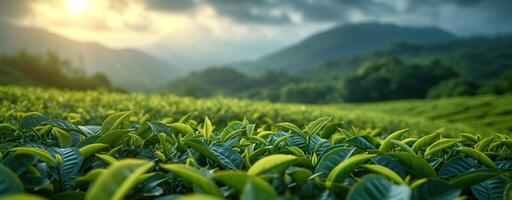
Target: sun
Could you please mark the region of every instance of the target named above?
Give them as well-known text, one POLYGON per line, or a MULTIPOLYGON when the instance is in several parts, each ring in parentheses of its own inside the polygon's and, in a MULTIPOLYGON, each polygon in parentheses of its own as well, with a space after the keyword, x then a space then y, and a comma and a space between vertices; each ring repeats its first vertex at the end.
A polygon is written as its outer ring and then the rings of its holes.
POLYGON ((73 13, 75 15, 79 15, 84 12, 87 8, 87 4, 86 0, 68 0, 68 7, 71 13, 73 13))

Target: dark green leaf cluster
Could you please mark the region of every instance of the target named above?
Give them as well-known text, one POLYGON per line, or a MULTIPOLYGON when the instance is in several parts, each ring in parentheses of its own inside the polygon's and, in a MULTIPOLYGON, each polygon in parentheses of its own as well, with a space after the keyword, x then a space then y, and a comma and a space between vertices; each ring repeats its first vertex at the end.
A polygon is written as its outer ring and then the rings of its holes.
POLYGON ((191 119, 189 115, 173 120, 132 123, 133 112, 119 112, 110 115, 98 124, 79 125, 65 120, 53 119, 37 113, 20 113, 16 119, 0 125, 0 198, 13 199, 246 199, 415 199, 512 199, 512 137, 496 134, 488 137, 466 134, 450 137, 440 131, 420 137, 413 134, 407 129, 399 130, 391 133, 377 130, 344 129, 343 124, 330 117, 321 117, 301 127, 289 122, 254 124, 247 120, 231 121, 226 126, 217 126, 215 118, 191 119))

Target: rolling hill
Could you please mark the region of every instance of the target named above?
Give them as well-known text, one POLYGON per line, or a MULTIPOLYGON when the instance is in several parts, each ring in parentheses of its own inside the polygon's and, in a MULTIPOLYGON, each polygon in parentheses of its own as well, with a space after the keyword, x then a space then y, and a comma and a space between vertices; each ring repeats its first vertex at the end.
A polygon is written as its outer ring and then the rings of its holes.
POLYGON ((479 36, 455 39, 450 41, 426 44, 416 44, 408 42, 401 42, 393 44, 386 48, 368 53, 353 56, 343 57, 331 60, 305 70, 299 76, 312 81, 329 81, 341 78, 348 75, 354 74, 360 66, 370 61, 374 61, 383 59, 387 57, 398 57, 409 60, 429 60, 436 59, 450 66, 461 75, 472 79, 478 82, 484 82, 495 79, 508 70, 512 68, 512 52, 510 48, 512 45, 512 34, 504 34, 493 36, 479 36))
POLYGON ((31 52, 38 52, 50 50, 54 51, 60 56, 73 62, 76 66, 83 67, 87 73, 101 72, 108 76, 115 86, 132 91, 147 91, 152 89, 156 86, 166 82, 183 73, 181 69, 173 66, 165 61, 159 59, 140 51, 132 49, 111 49, 96 43, 74 41, 43 30, 18 26, 10 24, 4 22, 0 22, 0 53, 12 53, 24 49, 31 52))
POLYGON ((244 71, 252 73, 257 72, 262 72, 268 69, 289 72, 297 72, 327 61, 340 58, 364 53, 385 48, 394 43, 403 41, 422 44, 435 42, 448 41, 457 38, 450 33, 437 28, 429 27, 412 27, 398 26, 389 24, 371 23, 362 23, 360 24, 351 24, 339 26, 323 32, 315 34, 296 44, 284 49, 282 49, 254 61, 251 61, 231 64, 244 71))

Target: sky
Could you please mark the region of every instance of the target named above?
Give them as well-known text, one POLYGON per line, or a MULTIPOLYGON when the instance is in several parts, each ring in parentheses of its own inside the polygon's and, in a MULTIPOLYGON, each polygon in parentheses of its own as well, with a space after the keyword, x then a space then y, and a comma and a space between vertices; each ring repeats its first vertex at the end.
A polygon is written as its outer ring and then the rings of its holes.
POLYGON ((301 40, 313 33, 346 23, 377 22, 416 26, 436 26, 462 36, 481 34, 498 34, 512 31, 512 0, 0 0, 0 18, 17 24, 44 29, 75 40, 96 42, 114 48, 138 48, 174 63, 199 66, 207 63, 211 65, 256 58, 301 40))

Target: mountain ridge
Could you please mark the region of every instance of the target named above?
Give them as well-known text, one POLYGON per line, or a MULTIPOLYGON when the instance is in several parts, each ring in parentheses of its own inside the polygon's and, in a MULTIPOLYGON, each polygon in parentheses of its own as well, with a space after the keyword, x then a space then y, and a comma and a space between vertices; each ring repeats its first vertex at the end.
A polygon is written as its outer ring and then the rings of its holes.
POLYGON ((146 91, 154 89, 155 87, 168 81, 180 75, 184 74, 183 70, 173 66, 166 61, 148 54, 142 51, 130 48, 122 49, 113 49, 94 42, 81 42, 73 40, 45 30, 14 25, 6 22, 0 22, 0 52, 5 53, 12 53, 21 50, 33 51, 38 52, 51 50, 55 52, 60 56, 71 61, 75 67, 81 67, 89 74, 97 72, 104 73, 115 85, 127 90, 136 91, 146 91))
POLYGON ((385 48, 394 43, 403 41, 423 44, 426 43, 439 42, 452 40, 458 38, 454 35, 437 27, 422 27, 402 26, 372 22, 366 23, 341 25, 312 35, 296 43, 282 49, 276 51, 253 61, 241 62, 230 64, 245 72, 253 73, 255 72, 260 73, 266 70, 270 70, 290 72, 298 72, 333 59, 364 53, 385 48))

